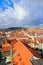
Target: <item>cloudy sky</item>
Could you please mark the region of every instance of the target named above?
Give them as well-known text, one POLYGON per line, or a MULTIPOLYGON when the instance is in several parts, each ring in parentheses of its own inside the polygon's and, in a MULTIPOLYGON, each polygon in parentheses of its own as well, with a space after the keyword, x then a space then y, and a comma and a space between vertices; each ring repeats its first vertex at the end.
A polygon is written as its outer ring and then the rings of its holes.
POLYGON ((19 27, 17 26, 22 27, 35 27, 39 26, 39 27, 43 26, 43 0, 0 0, 0 28, 14 27, 19 27))

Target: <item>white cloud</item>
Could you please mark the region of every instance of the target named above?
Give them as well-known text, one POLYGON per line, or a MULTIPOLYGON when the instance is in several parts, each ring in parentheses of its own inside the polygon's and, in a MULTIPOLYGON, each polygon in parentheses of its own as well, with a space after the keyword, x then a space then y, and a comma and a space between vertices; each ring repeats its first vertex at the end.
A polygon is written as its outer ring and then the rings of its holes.
POLYGON ((43 23, 41 23, 40 26, 43 26, 43 23))
POLYGON ((27 12, 21 5, 17 4, 16 5, 15 3, 14 8, 13 10, 11 7, 7 7, 9 8, 5 10, 5 12, 0 13, 0 26, 2 27, 6 26, 4 27, 16 26, 20 26, 20 22, 21 24, 21 27, 23 22, 22 20, 26 20, 25 19, 26 15, 27 17, 27 12), (21 22, 22 21, 22 24, 21 22))
MULTIPOLYGON (((17 3, 15 3, 15 0, 12 1, 14 5, 14 9, 13 9, 5 4, 5 8, 7 6, 8 9, 5 10, 5 12, 1 12, 0 15, 0 27, 6 27, 17 26, 21 26, 28 27, 30 22, 32 22, 36 20, 38 18, 42 17, 43 15, 42 10, 40 10, 40 6, 43 6, 43 1, 42 0, 38 1, 40 0, 22 0, 17 3)), ((10 2, 8 1, 9 6, 10 4, 10 2)), ((1 10, 0 9, 0 11, 1 11, 1 10)))
POLYGON ((15 4, 15 11, 14 12, 15 16, 18 20, 22 20, 27 16, 27 12, 21 5, 15 4))

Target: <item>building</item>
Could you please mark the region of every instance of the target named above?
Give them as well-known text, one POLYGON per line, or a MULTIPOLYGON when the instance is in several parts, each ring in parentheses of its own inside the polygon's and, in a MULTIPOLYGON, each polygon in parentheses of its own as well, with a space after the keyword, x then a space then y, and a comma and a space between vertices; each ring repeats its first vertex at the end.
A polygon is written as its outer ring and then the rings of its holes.
POLYGON ((18 65, 32 65, 31 61, 29 60, 31 59, 33 55, 27 48, 28 47, 24 47, 26 46, 20 41, 19 41, 17 42, 16 42, 13 48, 13 61, 13 65, 17 64, 18 65), (14 54, 15 52, 16 54, 15 56, 14 54))

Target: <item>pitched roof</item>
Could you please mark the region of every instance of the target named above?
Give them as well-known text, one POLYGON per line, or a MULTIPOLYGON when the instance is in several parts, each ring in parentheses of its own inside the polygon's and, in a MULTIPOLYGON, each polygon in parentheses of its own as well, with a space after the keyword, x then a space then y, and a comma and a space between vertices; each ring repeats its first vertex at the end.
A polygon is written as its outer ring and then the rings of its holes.
POLYGON ((43 38, 42 38, 38 41, 41 43, 43 43, 43 38))
POLYGON ((13 46, 13 51, 15 51, 16 52, 19 48, 20 50, 20 51, 18 55, 13 59, 13 63, 16 63, 17 61, 18 65, 24 65, 22 64, 28 65, 32 65, 31 61, 30 63, 30 59, 31 59, 33 55, 27 48, 28 47, 24 47, 26 46, 20 41, 19 41, 17 42, 16 43, 14 48, 13 46), (18 63, 18 61, 19 61, 19 62, 18 63))
POLYGON ((36 39, 39 43, 43 43, 43 38, 35 38, 35 41, 36 39))
POLYGON ((10 44, 8 43, 6 43, 2 45, 2 52, 9 51, 10 49, 10 44))

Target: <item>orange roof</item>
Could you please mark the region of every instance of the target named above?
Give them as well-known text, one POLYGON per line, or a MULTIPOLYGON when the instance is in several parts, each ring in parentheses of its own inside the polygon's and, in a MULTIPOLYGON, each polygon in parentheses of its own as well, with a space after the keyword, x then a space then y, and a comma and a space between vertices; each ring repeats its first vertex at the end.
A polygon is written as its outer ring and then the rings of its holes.
POLYGON ((12 45, 13 45, 17 42, 15 38, 14 40, 10 40, 12 45))
POLYGON ((2 52, 9 51, 10 49, 10 44, 6 43, 7 44, 2 45, 2 52))
POLYGON ((42 38, 38 41, 41 43, 43 43, 43 38, 42 38))
POLYGON ((23 42, 32 43, 33 43, 33 40, 31 38, 26 40, 23 42))
POLYGON ((32 32, 34 34, 35 33, 39 35, 39 34, 43 34, 43 30, 39 29, 35 29, 31 28, 26 30, 29 32, 32 32))
POLYGON ((40 39, 42 39, 38 37, 36 38, 33 39, 39 41, 40 39))
POLYGON ((15 51, 16 52, 19 48, 20 50, 20 51, 18 55, 14 58, 13 59, 13 65, 15 63, 16 64, 17 63, 19 65, 24 65, 22 64, 27 65, 32 65, 31 61, 29 60, 31 59, 33 55, 27 48, 28 47, 24 47, 26 46, 20 41, 19 41, 17 42, 16 43, 14 48, 13 46, 13 53, 15 51))
POLYGON ((34 41, 34 45, 40 45, 35 41, 34 41))
POLYGON ((28 36, 20 36, 20 38, 28 38, 28 36))
POLYGON ((36 38, 34 39, 41 43, 43 43, 43 38, 36 38))

